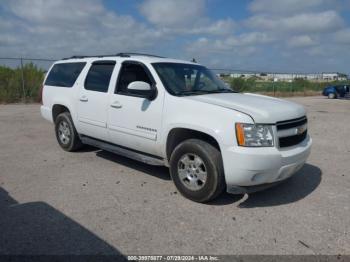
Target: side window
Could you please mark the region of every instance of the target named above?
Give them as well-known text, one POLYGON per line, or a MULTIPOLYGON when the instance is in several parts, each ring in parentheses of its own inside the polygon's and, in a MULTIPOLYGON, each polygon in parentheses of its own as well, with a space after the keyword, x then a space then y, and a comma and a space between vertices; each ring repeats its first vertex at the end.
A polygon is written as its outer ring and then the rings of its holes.
POLYGON ((100 63, 99 61, 92 64, 86 77, 84 86, 86 90, 94 91, 99 92, 107 92, 108 90, 109 85, 111 76, 115 65, 115 61, 105 62, 101 61, 100 63))
POLYGON ((80 74, 86 63, 84 62, 78 62, 76 63, 59 63, 54 65, 50 71, 48 76, 45 82, 45 85, 51 86, 68 87, 72 87, 80 74))
POLYGON ((336 86, 336 91, 341 94, 344 92, 345 88, 345 86, 336 86))
POLYGON ((121 69, 119 74, 117 86, 115 92, 115 93, 129 95, 134 95, 134 93, 126 88, 131 83, 135 81, 141 81, 146 82, 152 85, 152 81, 142 65, 135 63, 130 63, 124 62, 121 69))

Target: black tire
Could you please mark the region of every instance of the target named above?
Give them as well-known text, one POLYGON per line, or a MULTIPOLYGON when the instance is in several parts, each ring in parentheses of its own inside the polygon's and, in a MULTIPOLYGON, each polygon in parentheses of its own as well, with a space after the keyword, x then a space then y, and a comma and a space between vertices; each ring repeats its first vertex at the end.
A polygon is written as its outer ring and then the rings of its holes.
POLYGON ((223 167, 222 159, 220 151, 212 145, 204 141, 197 139, 188 139, 178 145, 171 154, 170 163, 170 172, 173 182, 180 193, 185 197, 193 201, 203 203, 213 200, 220 194, 222 193, 226 186, 223 167), (182 165, 181 159, 183 159, 187 155, 192 155, 196 157, 198 156, 203 163, 207 174, 206 177, 206 181, 200 185, 201 189, 193 190, 190 189, 185 185, 187 177, 181 181, 179 174, 179 166, 182 165))
POLYGON ((63 112, 56 117, 55 122, 55 132, 57 140, 62 149, 66 151, 71 152, 79 150, 83 145, 76 130, 69 112, 63 112), (65 136, 66 140, 62 139, 61 135, 60 124, 68 128, 64 130, 69 130, 69 135, 65 136))

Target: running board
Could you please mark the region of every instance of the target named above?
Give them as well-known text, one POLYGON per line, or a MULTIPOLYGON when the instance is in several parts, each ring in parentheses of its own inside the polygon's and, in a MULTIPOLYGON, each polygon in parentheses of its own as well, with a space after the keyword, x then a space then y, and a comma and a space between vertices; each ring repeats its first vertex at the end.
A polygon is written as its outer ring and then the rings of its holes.
POLYGON ((136 151, 126 148, 122 147, 103 141, 99 140, 89 137, 81 135, 80 138, 83 144, 87 144, 92 146, 97 147, 110 152, 136 160, 150 165, 159 166, 164 166, 165 164, 163 159, 136 151))

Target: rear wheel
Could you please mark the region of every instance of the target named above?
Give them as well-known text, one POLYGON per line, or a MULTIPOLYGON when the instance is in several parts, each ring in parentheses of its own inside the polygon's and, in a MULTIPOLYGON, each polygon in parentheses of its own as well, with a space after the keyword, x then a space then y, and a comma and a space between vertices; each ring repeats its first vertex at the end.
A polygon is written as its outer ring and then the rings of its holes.
POLYGON ((55 120, 55 132, 57 140, 62 149, 69 152, 79 150, 83 145, 75 128, 72 120, 71 117, 70 113, 66 112, 65 112, 58 115, 55 120))
POLYGON ((214 199, 225 189, 225 182, 221 155, 220 151, 210 144, 204 141, 196 139, 190 139, 183 142, 176 147, 171 155, 170 164, 170 172, 175 185, 180 193, 187 198, 194 201, 203 203, 214 199))
POLYGON ((328 96, 329 99, 335 99, 336 97, 337 96, 333 93, 329 93, 328 96))

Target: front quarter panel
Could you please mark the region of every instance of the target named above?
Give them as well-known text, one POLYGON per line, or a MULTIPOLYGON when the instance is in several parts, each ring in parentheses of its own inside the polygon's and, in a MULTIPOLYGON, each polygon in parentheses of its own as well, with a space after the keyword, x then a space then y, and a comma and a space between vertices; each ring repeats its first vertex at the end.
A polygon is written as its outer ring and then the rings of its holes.
POLYGON ((166 156, 166 143, 168 135, 173 128, 186 128, 206 133, 216 139, 221 149, 227 146, 232 146, 237 145, 235 130, 235 122, 254 123, 251 117, 243 113, 230 109, 215 105, 205 103, 188 99, 185 97, 177 97, 166 94, 165 99, 163 115, 163 134, 161 143, 163 146, 163 155, 166 156))

